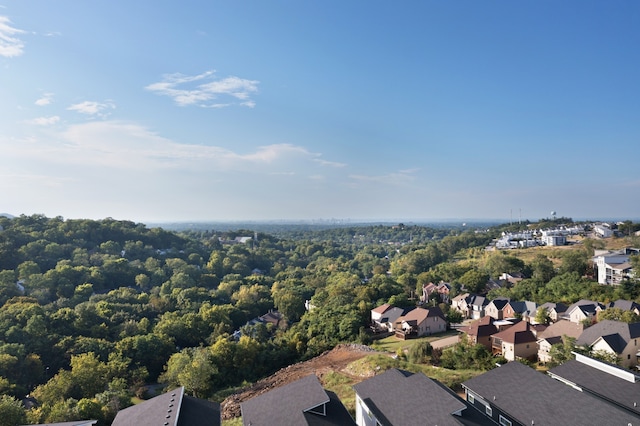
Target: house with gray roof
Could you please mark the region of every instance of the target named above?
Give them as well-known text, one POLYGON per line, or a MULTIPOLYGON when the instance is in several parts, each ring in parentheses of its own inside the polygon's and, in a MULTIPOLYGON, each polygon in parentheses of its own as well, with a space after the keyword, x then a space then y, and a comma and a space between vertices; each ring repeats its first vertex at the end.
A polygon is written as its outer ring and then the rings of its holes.
POLYGON ((500 297, 493 300, 489 302, 485 309, 486 315, 490 316, 497 320, 501 320, 501 319, 505 318, 503 311, 509 302, 509 299, 500 297))
POLYGON ((634 301, 631 301, 620 299, 610 303, 605 305, 605 309, 613 308, 617 308, 623 311, 627 311, 635 313, 636 315, 640 315, 640 304, 634 301))
POLYGON ((640 357, 640 323, 629 324, 624 322, 608 320, 603 320, 585 329, 576 342, 576 346, 580 346, 588 348, 592 351, 602 351, 616 355, 620 361, 620 365, 628 368, 632 368, 638 366, 640 357))
POLYGON ((112 426, 212 426, 221 424, 221 417, 220 404, 186 395, 184 387, 180 387, 130 407, 120 410, 113 421, 112 426))
POLYGON ((393 332, 395 321, 404 314, 408 310, 401 308, 392 306, 388 304, 384 304, 371 310, 372 327, 374 331, 380 331, 393 332))
POLYGON ((561 319, 547 327, 544 331, 540 332, 537 336, 538 354, 538 360, 544 363, 552 361, 550 353, 552 345, 563 343, 566 338, 570 338, 577 339, 582 333, 584 329, 583 324, 578 323, 574 323, 570 321, 561 319))
POLYGON ((365 380, 353 386, 356 393, 356 425, 361 426, 390 426, 394 425, 411 426, 437 425, 442 426, 458 426, 464 424, 483 424, 480 416, 480 422, 471 419, 478 419, 477 413, 460 398, 449 389, 421 373, 413 373, 396 369, 391 369, 365 380))
POLYGON ((592 322, 596 321, 597 312, 602 309, 604 309, 604 305, 598 302, 583 299, 576 302, 569 306, 562 318, 567 319, 575 323, 581 323, 588 319, 592 322))
POLYGON ((242 421, 244 426, 272 426, 276 425, 289 426, 322 426, 355 425, 354 421, 336 394, 324 389, 315 375, 311 374, 301 379, 269 391, 246 401, 241 404, 242 421))
POLYGON ((636 373, 574 352, 575 358, 549 370, 548 375, 569 385, 582 392, 588 393, 598 398, 632 412, 640 416, 640 376, 636 373))
POLYGON ((553 425, 618 426, 640 426, 640 415, 606 402, 587 393, 578 390, 518 362, 510 362, 467 381, 462 384, 467 401, 478 410, 496 423, 505 426, 553 425))
POLYGON ((566 311, 568 307, 565 304, 561 303, 548 302, 541 305, 538 309, 547 309, 548 314, 551 321, 554 322, 558 321, 561 317, 566 311))

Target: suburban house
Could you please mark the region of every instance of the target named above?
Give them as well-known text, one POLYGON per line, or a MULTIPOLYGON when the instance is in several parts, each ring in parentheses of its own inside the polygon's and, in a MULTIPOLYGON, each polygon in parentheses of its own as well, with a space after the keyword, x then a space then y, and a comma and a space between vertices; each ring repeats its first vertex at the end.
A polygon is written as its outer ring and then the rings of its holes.
POLYGON ((486 315, 485 311, 486 307, 489 303, 489 301, 486 297, 478 295, 473 295, 470 299, 468 305, 468 318, 475 319, 480 319, 486 315))
POLYGON ((467 312, 468 303, 467 298, 471 297, 471 294, 466 292, 457 295, 451 299, 451 308, 463 314, 466 319, 468 311, 467 312))
POLYGON ((640 416, 630 411, 608 403, 585 392, 581 392, 531 368, 519 362, 510 362, 467 381, 462 384, 467 401, 482 413, 501 426, 558 425, 607 425, 634 426, 640 424, 640 416))
POLYGON ((421 302, 425 303, 429 301, 430 296, 434 293, 438 295, 439 301, 443 303, 449 303, 449 296, 451 285, 448 283, 442 281, 437 285, 432 283, 424 284, 422 286, 422 294, 420 298, 421 302))
POLYGON ((462 313, 464 318, 479 319, 485 316, 485 309, 489 302, 484 296, 480 296, 475 294, 464 293, 457 296, 452 299, 452 308, 462 313))
POLYGON ((477 415, 464 401, 447 388, 421 373, 412 373, 396 369, 391 369, 365 380, 353 386, 356 394, 356 425, 361 426, 395 425, 410 426, 434 425, 445 426, 460 426, 466 415, 477 415))
POLYGON ((632 271, 632 267, 630 263, 630 255, 637 251, 634 249, 623 249, 614 251, 608 250, 596 250, 595 254, 592 258, 593 265, 597 272, 598 283, 605 285, 619 285, 622 281, 630 276, 632 271))
POLYGON ((289 425, 293 426, 322 425, 330 426, 347 425, 354 425, 353 419, 335 393, 325 390, 316 376, 312 374, 301 379, 274 389, 241 403, 242 422, 244 426, 258 426, 289 425))
POLYGON ((405 313, 395 321, 394 329, 397 336, 405 338, 410 337, 421 337, 446 331, 447 327, 447 322, 443 313, 439 307, 431 307, 427 309, 419 307, 417 307, 405 313))
POLYGON ((618 321, 607 320, 603 320, 585 329, 576 342, 576 346, 580 346, 591 349, 593 351, 603 351, 611 354, 615 354, 620 360, 620 365, 629 368, 638 366, 640 358, 640 323, 636 323, 630 324, 618 321))
POLYGON ((422 294, 420 298, 420 301, 424 303, 428 302, 430 296, 437 291, 437 287, 435 284, 430 282, 431 283, 426 284, 422 284, 422 294))
POLYGON ((545 364, 552 361, 551 350, 553 345, 559 344, 563 343, 563 336, 549 336, 551 337, 541 338, 537 339, 538 350, 537 355, 538 361, 545 364))
POLYGON ((525 321, 520 321, 514 325, 492 336, 492 353, 501 355, 509 361, 513 361, 519 358, 532 359, 537 353, 537 339, 531 329, 531 325, 525 321))
POLYGON ((489 316, 484 316, 483 318, 473 321, 468 325, 461 328, 459 330, 467 335, 468 341, 473 344, 481 344, 487 348, 490 352, 492 349, 492 340, 491 336, 498 332, 498 328, 494 324, 494 319, 489 316))
POLYGON ((221 413, 219 404, 206 400, 185 395, 184 386, 173 390, 119 411, 111 426, 154 426, 161 425, 184 426, 212 426, 221 424, 221 413))
POLYGON ((550 320, 553 322, 557 322, 566 311, 568 307, 564 303, 560 303, 546 302, 537 309, 542 309, 542 308, 546 309, 550 320))
POLYGON ((581 323, 576 323, 566 320, 559 320, 549 326, 543 331, 537 335, 538 351, 538 360, 541 362, 546 363, 551 361, 550 351, 552 345, 562 343, 568 337, 576 339, 582 334, 584 327, 581 323))
POLYGON ((582 323, 586 320, 588 320, 592 323, 596 321, 596 317, 599 310, 604 308, 604 306, 598 302, 587 300, 581 300, 576 302, 568 307, 565 313, 562 317, 567 319, 575 323, 582 323))
POLYGON ((617 308, 623 311, 627 311, 635 313, 636 315, 640 315, 640 305, 634 301, 629 301, 620 299, 605 305, 605 309, 613 308, 617 308))
POLYGON ((516 301, 510 300, 507 304, 503 309, 503 318, 521 318, 526 321, 530 322, 531 318, 535 317, 537 309, 537 305, 535 302, 527 301, 516 301))
POLYGON ((500 275, 499 280, 504 281, 512 285, 514 285, 525 279, 526 277, 523 273, 519 272, 514 272, 512 273, 504 273, 500 275))
POLYGON ((508 303, 510 299, 504 298, 497 298, 489 302, 485 310, 486 315, 490 316, 498 320, 505 318, 503 311, 505 307, 508 303))
POLYGON ((607 402, 640 415, 640 376, 631 371, 579 354, 575 353, 575 359, 566 362, 548 371, 548 375, 582 392, 587 393, 607 402))
POLYGON ((374 331, 384 331, 391 332, 393 331, 396 320, 404 314, 406 310, 402 308, 394 307, 388 304, 384 304, 371 310, 372 328, 373 326, 374 331))

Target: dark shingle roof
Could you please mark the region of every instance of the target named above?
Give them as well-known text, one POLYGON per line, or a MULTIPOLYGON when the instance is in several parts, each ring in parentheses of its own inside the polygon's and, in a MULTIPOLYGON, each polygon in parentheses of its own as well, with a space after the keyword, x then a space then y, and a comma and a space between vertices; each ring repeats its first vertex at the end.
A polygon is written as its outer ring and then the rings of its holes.
MULTIPOLYGON (((557 376, 573 383, 579 386, 585 390, 599 397, 631 410, 640 415, 640 380, 633 382, 628 381, 614 375, 589 366, 576 360, 570 360, 550 370, 549 374, 553 376, 557 376)), ((631 374, 627 370, 626 374, 631 374)))
POLYGON ((220 408, 219 404, 187 396, 184 393, 184 386, 160 395, 138 404, 119 411, 111 426, 154 426, 163 425, 166 421, 169 425, 210 426, 220 424, 220 408))
POLYGON ((324 391, 316 375, 312 374, 303 378, 260 395, 241 403, 242 416, 244 425, 260 426, 285 425, 295 426, 300 425, 354 425, 353 421, 349 415, 344 416, 346 410, 338 398, 324 391), (326 416, 313 413, 314 409, 321 411, 326 407, 326 416))
POLYGON ((205 425, 212 426, 221 424, 220 405, 214 402, 185 395, 182 404, 177 426, 182 426, 205 425))
POLYGON ((453 413, 462 411, 467 407, 464 402, 423 374, 418 373, 414 374, 396 369, 391 369, 353 386, 357 394, 364 402, 377 419, 385 426, 390 425, 416 426, 425 424, 450 425, 456 426, 461 424, 453 413))
POLYGON ((509 299, 503 298, 498 298, 493 300, 489 303, 493 303, 493 304, 498 310, 502 310, 509 302, 509 299))
POLYGON ((522 424, 549 425, 575 424, 599 426, 606 425, 640 425, 640 417, 575 389, 518 362, 511 362, 464 382, 462 385, 522 424))
MULTIPOLYGON (((603 320, 585 329, 578 339, 576 341, 576 346, 591 346, 598 338, 618 334, 624 342, 623 350, 630 339, 632 339, 640 337, 640 323, 636 323, 630 324, 618 321, 608 320, 603 320)), ((607 343, 612 344, 609 340, 605 339, 607 343)), ((617 344, 621 344, 619 340, 617 344)))

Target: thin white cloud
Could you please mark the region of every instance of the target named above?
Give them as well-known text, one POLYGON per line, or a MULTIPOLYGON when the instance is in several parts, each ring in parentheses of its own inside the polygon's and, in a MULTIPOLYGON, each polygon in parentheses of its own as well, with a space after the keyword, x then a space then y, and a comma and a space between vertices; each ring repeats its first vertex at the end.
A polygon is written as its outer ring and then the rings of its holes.
POLYGON ((35 105, 40 106, 45 106, 50 104, 53 100, 53 93, 44 93, 41 98, 35 101, 35 105))
POLYGON ((258 91, 259 81, 245 79, 235 76, 231 76, 223 78, 217 78, 214 71, 209 71, 195 76, 187 76, 179 73, 164 75, 162 81, 148 85, 145 89, 160 95, 171 97, 177 105, 182 106, 197 105, 202 107, 219 108, 234 105, 244 106, 252 108, 257 104, 250 97, 258 91), (220 98, 232 98, 243 102, 210 102, 220 98))
POLYGON ((74 104, 68 107, 67 110, 75 111, 82 114, 99 117, 106 118, 109 114, 107 111, 115 109, 115 104, 109 101, 105 102, 85 101, 80 103, 74 104))
MULTIPOLYGON (((258 147, 248 152, 238 152, 217 146, 178 143, 160 136, 146 128, 135 123, 107 120, 71 125, 60 133, 47 133, 47 137, 42 139, 34 138, 17 143, 0 144, 3 151, 3 155, 59 164, 71 164, 134 170, 182 170, 207 174, 233 172, 251 173, 268 175, 275 174, 287 175, 291 173, 305 177, 318 167, 315 160, 322 154, 311 152, 303 147, 290 144, 275 144, 258 147)), ((44 125, 48 122, 44 120, 31 123, 44 125)))
POLYGON ((318 159, 314 159, 315 162, 323 166, 325 166, 337 168, 342 168, 347 166, 347 164, 338 162, 327 161, 322 159, 316 158, 318 159))
POLYGON ((373 182, 383 184, 401 185, 405 185, 415 180, 414 173, 420 169, 408 169, 406 170, 401 170, 397 172, 380 175, 349 175, 349 178, 357 182, 373 182))
POLYGON ((13 27, 11 22, 7 16, 0 16, 0 56, 9 57, 14 57, 23 54, 24 50, 24 43, 15 36, 26 32, 24 31, 13 27))
POLYGON ((49 126, 55 124, 60 121, 60 117, 58 116, 52 116, 48 117, 40 117, 24 121, 27 125, 28 124, 40 126, 49 126))

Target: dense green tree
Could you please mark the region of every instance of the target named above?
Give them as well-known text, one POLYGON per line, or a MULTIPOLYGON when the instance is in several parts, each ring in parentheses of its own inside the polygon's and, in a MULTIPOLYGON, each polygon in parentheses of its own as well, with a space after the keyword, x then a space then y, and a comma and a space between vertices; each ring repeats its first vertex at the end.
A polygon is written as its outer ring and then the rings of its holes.
POLYGON ((583 276, 586 274, 588 266, 588 258, 583 252, 576 250, 571 250, 564 253, 562 257, 562 263, 559 270, 559 274, 571 273, 576 272, 579 276, 583 276))
POLYGON ((0 426, 15 426, 23 424, 27 422, 25 409, 22 402, 8 395, 2 395, 0 398, 0 426))
POLYGON ((597 321, 607 320, 622 321, 620 322, 633 323, 640 322, 640 316, 635 313, 636 312, 623 310, 620 308, 608 308, 598 312, 597 317, 597 321))
POLYGON ((550 367, 556 366, 561 364, 576 357, 573 353, 576 349, 575 344, 576 339, 572 337, 567 336, 563 336, 562 343, 559 343, 552 345, 549 354, 551 361, 548 363, 550 367))
POLYGON ((474 293, 482 293, 485 288, 489 278, 489 276, 477 270, 468 270, 465 274, 461 276, 459 280, 461 284, 463 284, 465 289, 469 292, 474 293))
POLYGON ((556 274, 554 266, 552 261, 548 257, 540 253, 535 256, 531 263, 532 279, 540 282, 545 283, 551 280, 556 274))
POLYGON ((204 397, 210 388, 212 377, 217 371, 212 362, 212 357, 208 348, 198 347, 200 348, 188 348, 172 355, 167 364, 164 373, 159 377, 159 381, 166 384, 170 387, 184 386, 186 391, 195 397, 204 397))

